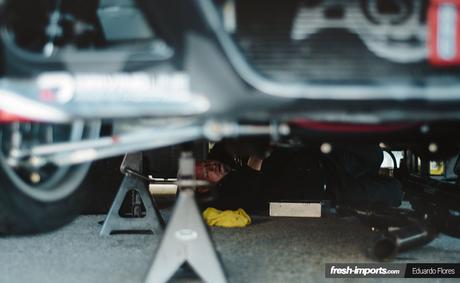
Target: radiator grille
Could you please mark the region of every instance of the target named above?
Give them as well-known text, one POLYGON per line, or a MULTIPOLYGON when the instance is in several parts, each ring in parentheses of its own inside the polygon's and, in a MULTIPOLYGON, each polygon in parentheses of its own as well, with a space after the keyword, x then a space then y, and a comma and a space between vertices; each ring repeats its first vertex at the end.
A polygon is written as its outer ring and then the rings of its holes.
POLYGON ((303 40, 295 40, 291 38, 293 24, 300 2, 293 0, 274 1, 270 0, 242 0, 236 2, 237 28, 233 36, 245 56, 252 66, 262 74, 272 79, 287 82, 309 81, 314 82, 334 81, 341 82, 347 81, 355 83, 361 81, 409 80, 415 83, 422 83, 427 80, 456 79, 460 78, 460 72, 459 68, 443 69, 435 68, 429 65, 426 59, 417 62, 405 63, 399 63, 379 57, 366 46, 358 35, 346 29, 336 28, 324 29, 303 40))

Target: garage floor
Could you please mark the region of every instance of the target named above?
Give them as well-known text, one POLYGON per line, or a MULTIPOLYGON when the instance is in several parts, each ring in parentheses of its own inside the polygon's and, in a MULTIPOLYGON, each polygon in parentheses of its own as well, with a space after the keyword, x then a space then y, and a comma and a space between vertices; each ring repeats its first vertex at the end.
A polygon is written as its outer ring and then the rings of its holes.
MULTIPOLYGON (((231 282, 324 282, 324 263, 353 262, 368 262, 365 245, 372 239, 372 234, 354 218, 339 218, 331 216, 323 219, 303 219, 255 217, 252 226, 240 229, 212 229, 213 235, 231 282)), ((4 238, 0 239, 0 282, 54 283, 127 282, 143 282, 159 240, 159 235, 115 235, 108 238, 100 238, 98 234, 101 227, 98 222, 104 219, 104 215, 97 216, 82 216, 66 227, 53 233, 37 236, 4 238)), ((396 261, 409 262, 460 262, 460 240, 442 236, 426 247, 403 254, 396 261)), ((191 281, 179 278, 174 281, 191 281)), ((410 282, 414 280, 400 279, 404 282, 410 282)))

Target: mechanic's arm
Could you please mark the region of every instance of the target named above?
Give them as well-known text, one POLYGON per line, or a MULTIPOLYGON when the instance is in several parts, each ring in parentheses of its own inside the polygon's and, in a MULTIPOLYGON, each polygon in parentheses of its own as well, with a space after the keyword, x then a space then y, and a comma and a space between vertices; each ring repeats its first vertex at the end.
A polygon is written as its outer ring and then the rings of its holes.
POLYGON ((262 160, 254 158, 250 158, 248 162, 248 166, 243 166, 243 168, 239 170, 229 172, 217 185, 218 187, 218 199, 216 203, 217 206, 222 209, 237 209, 239 208, 250 209, 257 205, 258 202, 262 200, 263 193, 262 190, 262 175, 260 171, 262 160))

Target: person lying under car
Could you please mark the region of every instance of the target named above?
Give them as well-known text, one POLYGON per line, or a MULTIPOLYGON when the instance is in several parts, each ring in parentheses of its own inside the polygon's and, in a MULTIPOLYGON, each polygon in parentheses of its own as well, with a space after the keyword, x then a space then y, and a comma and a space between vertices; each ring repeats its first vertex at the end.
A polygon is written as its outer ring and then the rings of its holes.
POLYGON ((322 154, 319 150, 306 147, 300 148, 267 147, 262 145, 246 147, 235 141, 224 141, 214 145, 208 156, 207 160, 197 162, 196 171, 197 178, 207 180, 216 186, 217 197, 213 205, 220 209, 232 209, 243 208, 250 211, 267 209, 269 201, 322 200, 331 200, 352 205, 371 204, 392 207, 397 207, 401 204, 402 196, 401 185, 396 179, 386 176, 379 175, 380 166, 383 160, 383 153, 378 145, 362 145, 358 146, 344 145, 335 145, 329 154, 322 154))

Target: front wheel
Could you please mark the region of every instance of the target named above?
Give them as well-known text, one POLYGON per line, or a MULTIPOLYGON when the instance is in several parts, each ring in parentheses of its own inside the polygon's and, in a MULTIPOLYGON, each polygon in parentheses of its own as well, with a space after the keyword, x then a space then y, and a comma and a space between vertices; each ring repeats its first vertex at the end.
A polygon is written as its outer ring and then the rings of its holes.
POLYGON ((11 155, 36 145, 95 138, 100 134, 100 122, 86 123, 79 121, 69 125, 55 125, 36 123, 14 123, 0 126, 0 234, 7 235, 40 233, 58 228, 69 222, 78 214, 86 197, 86 191, 89 186, 82 184, 92 164, 86 164, 63 167, 59 167, 49 164, 44 165, 38 168, 33 168, 25 163, 15 162, 11 155))

